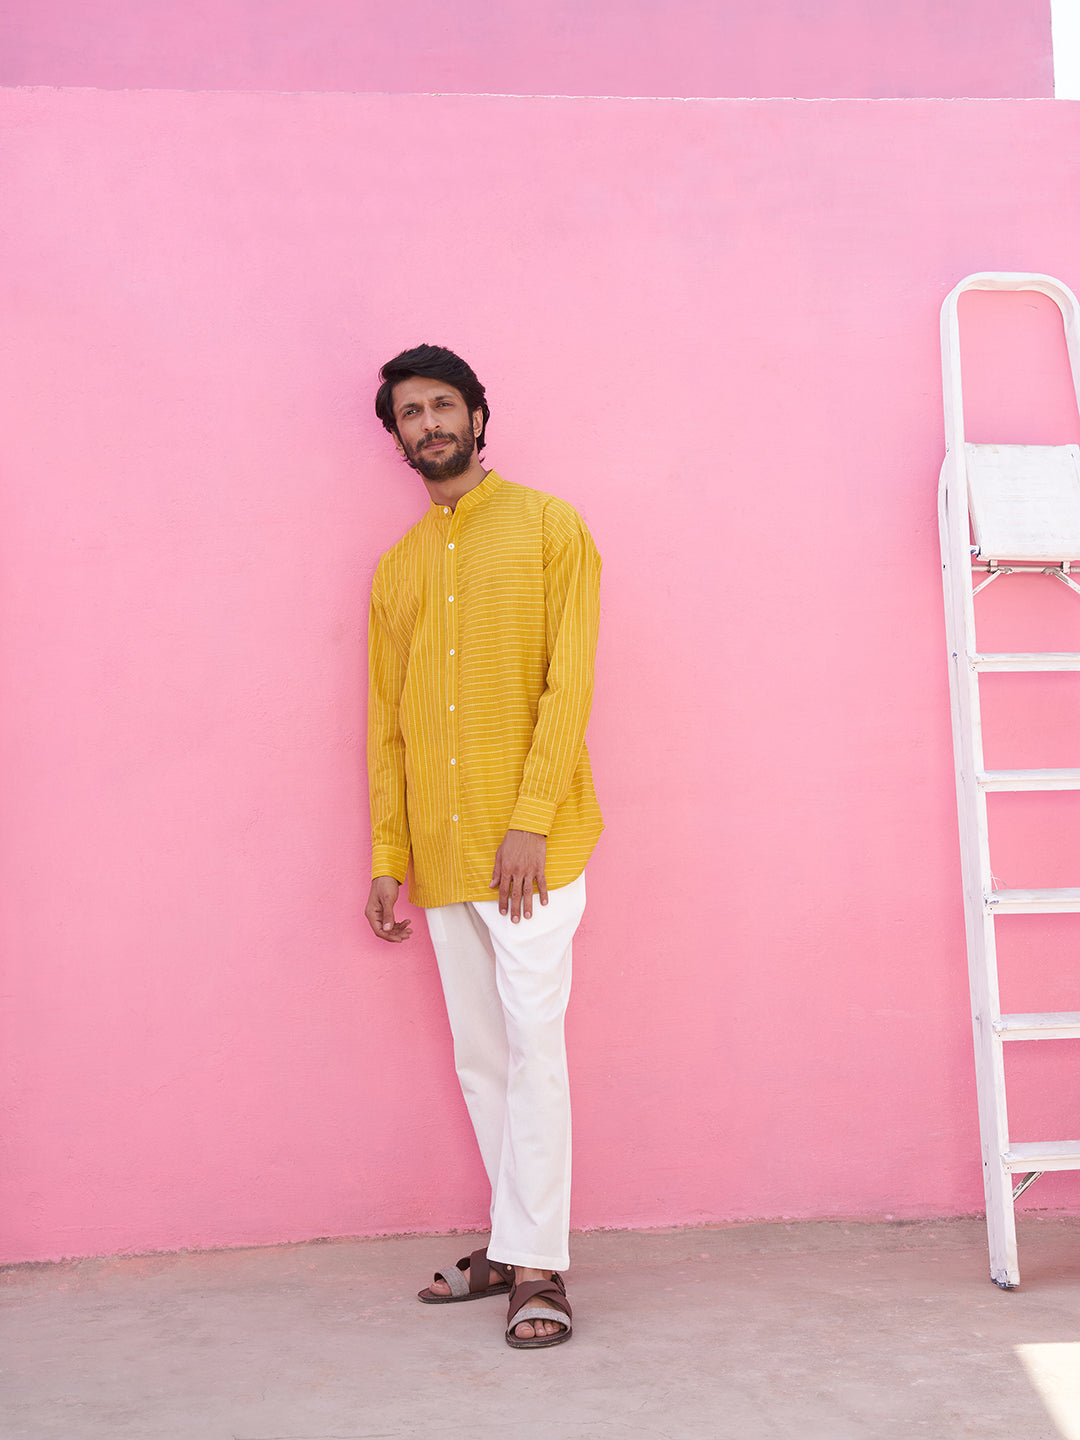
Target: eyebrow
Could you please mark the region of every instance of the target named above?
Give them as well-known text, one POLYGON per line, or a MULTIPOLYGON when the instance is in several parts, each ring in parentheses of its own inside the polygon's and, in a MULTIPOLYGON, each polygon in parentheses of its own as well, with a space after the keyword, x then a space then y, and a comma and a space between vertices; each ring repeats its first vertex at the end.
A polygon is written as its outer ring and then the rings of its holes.
MULTIPOLYGON (((430 398, 434 401, 448 399, 453 400, 455 397, 452 392, 439 392, 430 398)), ((401 402, 395 406, 395 410, 402 410, 413 404, 418 403, 414 400, 410 400, 401 402)))

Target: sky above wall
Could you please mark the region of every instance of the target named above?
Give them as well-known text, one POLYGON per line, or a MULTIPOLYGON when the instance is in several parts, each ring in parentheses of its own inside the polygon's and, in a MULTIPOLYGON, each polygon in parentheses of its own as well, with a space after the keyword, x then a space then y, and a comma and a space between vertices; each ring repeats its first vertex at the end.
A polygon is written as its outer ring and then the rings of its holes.
POLYGON ((1080 99, 1080 0, 1051 0, 1055 87, 1055 97, 1061 99, 1080 99))

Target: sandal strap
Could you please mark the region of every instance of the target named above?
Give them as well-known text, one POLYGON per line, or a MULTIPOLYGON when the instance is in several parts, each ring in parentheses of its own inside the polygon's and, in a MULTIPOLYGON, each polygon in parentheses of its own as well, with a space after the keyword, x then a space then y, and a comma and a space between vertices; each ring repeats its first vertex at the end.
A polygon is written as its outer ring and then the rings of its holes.
POLYGON ((512 1277, 509 1267, 488 1259, 486 1250, 482 1248, 458 1260, 454 1266, 449 1266, 434 1275, 435 1280, 443 1280, 450 1287, 451 1295, 456 1299, 484 1291, 499 1278, 503 1283, 512 1284, 512 1277))
POLYGON ((479 1249, 470 1256, 467 1262, 463 1261, 459 1262, 459 1268, 468 1263, 470 1292, 475 1293, 486 1290, 499 1282, 513 1286, 512 1268, 489 1258, 485 1249, 479 1249))
POLYGON ((464 1257, 457 1265, 445 1267, 443 1271, 435 1272, 434 1281, 442 1280, 449 1286, 452 1296, 456 1298, 465 1296, 470 1293, 470 1281, 462 1271, 468 1260, 464 1257))
POLYGON ((519 1323, 535 1320, 544 1320, 562 1324, 567 1327, 570 1317, 559 1315, 550 1308, 535 1306, 527 1306, 522 1310, 516 1313, 509 1322, 507 1328, 512 1331, 519 1323))
MULTIPOLYGON (((514 1283, 514 1271, 513 1266, 496 1261, 488 1259, 488 1264, 491 1270, 496 1272, 501 1281, 513 1289, 514 1283)), ((490 1284, 492 1277, 489 1277, 490 1284)))
POLYGON ((572 1309, 566 1297, 565 1284, 556 1272, 549 1280, 538 1280, 515 1284, 510 1296, 507 1327, 510 1331, 521 1317, 518 1313, 528 1306, 538 1308, 535 1303, 541 1299, 548 1303, 546 1309, 564 1312, 568 1320, 572 1319, 572 1309))

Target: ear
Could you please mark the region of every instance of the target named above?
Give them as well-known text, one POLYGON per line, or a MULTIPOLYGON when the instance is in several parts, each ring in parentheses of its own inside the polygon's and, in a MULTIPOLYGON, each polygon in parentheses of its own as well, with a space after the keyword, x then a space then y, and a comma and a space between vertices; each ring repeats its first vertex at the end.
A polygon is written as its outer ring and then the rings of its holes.
POLYGON ((392 432, 395 447, 400 455, 405 456, 406 452, 396 427, 392 432))
POLYGON ((472 424, 474 437, 478 438, 483 429, 483 414, 482 410, 478 408, 472 412, 472 424))

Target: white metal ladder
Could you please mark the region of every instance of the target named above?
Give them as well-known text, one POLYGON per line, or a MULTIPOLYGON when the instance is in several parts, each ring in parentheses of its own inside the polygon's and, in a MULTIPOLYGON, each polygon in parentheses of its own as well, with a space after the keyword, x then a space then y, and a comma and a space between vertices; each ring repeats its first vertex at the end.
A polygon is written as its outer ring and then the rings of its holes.
POLYGON ((995 932, 996 918, 1007 914, 1080 912, 1080 888, 995 891, 990 862, 986 794, 990 791, 1080 790, 1080 769, 986 770, 984 766, 979 683, 981 673, 997 671, 1080 671, 1080 653, 981 653, 976 642, 974 595, 1003 576, 1026 573, 1052 576, 1080 595, 1069 566, 1080 557, 1080 447, 965 443, 958 324, 958 297, 967 290, 1038 291, 1054 300, 1062 314, 1074 388, 1080 407, 1080 306, 1069 287, 1041 274, 983 272, 967 276, 947 297, 940 311, 946 448, 939 489, 939 513, 966 930, 991 1277, 1003 1289, 1019 1284, 1014 1204, 1016 1197, 1043 1171, 1080 1169, 1080 1140, 1011 1142, 1008 1127, 1003 1046, 1006 1041, 1080 1037, 1080 1012, 1000 1014, 995 932), (1013 1189, 1013 1174, 1024 1176, 1013 1189))

